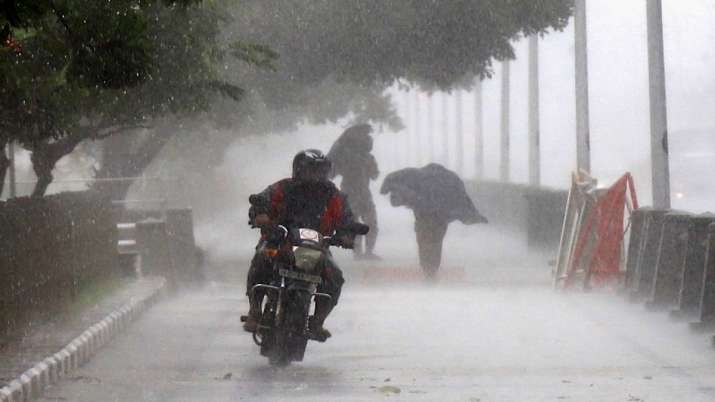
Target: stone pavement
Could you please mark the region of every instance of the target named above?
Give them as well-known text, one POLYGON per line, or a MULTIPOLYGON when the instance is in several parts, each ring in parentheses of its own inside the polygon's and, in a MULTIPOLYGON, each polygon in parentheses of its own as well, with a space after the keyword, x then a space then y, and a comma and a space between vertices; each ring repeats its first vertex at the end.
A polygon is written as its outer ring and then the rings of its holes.
MULTIPOLYGON (((53 401, 193 402, 198 401, 447 401, 514 402, 533 401, 664 402, 683 401, 712 402, 715 397, 715 365, 709 345, 683 325, 673 324, 665 314, 651 314, 610 292, 553 292, 547 280, 529 284, 525 280, 507 284, 498 273, 520 274, 524 271, 505 266, 465 266, 471 285, 390 281, 366 285, 349 279, 335 313, 327 320, 334 337, 324 344, 310 342, 304 361, 285 368, 271 368, 247 333, 242 332, 239 317, 246 310, 244 261, 222 272, 213 266, 206 286, 157 304, 74 375, 49 388, 42 400, 53 401)), ((363 267, 342 262, 345 272, 357 280, 363 267)), ((382 266, 405 266, 389 259, 382 266)), ((544 273, 545 267, 533 267, 544 273)))
POLYGON ((106 290, 111 292, 105 296, 99 296, 100 300, 88 305, 77 303, 72 307, 72 311, 62 313, 40 322, 32 323, 16 333, 0 339, 0 388, 6 385, 34 365, 62 349, 70 342, 90 327, 132 300, 142 299, 156 291, 163 282, 163 278, 157 277, 146 277, 141 279, 120 279, 118 284, 114 286, 107 286, 106 290))

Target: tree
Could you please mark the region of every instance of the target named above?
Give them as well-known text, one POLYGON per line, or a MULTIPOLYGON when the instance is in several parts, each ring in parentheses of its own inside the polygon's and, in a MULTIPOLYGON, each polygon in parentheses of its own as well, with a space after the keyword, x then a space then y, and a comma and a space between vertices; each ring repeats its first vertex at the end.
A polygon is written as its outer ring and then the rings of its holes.
MULTIPOLYGON (((276 71, 240 67, 229 61, 225 77, 233 81, 250 83, 248 98, 255 108, 227 109, 219 101, 209 118, 231 127, 251 125, 250 132, 260 134, 257 111, 263 109, 274 112, 263 129, 272 131, 288 129, 301 122, 321 123, 336 120, 353 113, 360 119, 382 122, 388 121, 394 129, 400 126, 384 90, 397 81, 405 85, 419 85, 428 90, 470 86, 475 76, 490 76, 492 60, 514 57, 510 42, 524 35, 565 27, 572 12, 573 0, 443 0, 439 1, 407 0, 380 2, 365 0, 322 0, 286 2, 275 0, 245 0, 228 6, 233 22, 226 28, 227 42, 241 39, 268 45, 281 56, 275 61, 276 71)), ((219 142, 220 149, 226 144, 219 142)))
MULTIPOLYGON (((448 89, 471 86, 475 76, 490 76, 492 61, 514 57, 511 42, 522 36, 565 27, 572 12, 572 0, 442 0, 438 1, 414 0, 377 1, 363 0, 322 0, 283 2, 276 0, 244 0, 229 7, 233 22, 226 29, 226 41, 241 39, 268 45, 280 55, 275 72, 238 66, 229 61, 225 77, 233 81, 250 83, 246 99, 250 107, 226 108, 222 101, 217 102, 207 120, 220 122, 223 126, 253 134, 288 130, 303 122, 316 123, 333 122, 350 115, 360 120, 388 124, 394 131, 401 125, 385 89, 396 83, 407 86, 417 85, 427 90, 448 89)), ((234 137, 228 136, 203 144, 220 153, 234 137)), ((197 144, 187 138, 185 152, 193 154, 197 144)))
MULTIPOLYGON (((285 3, 279 0, 246 0, 237 5, 236 21, 232 28, 234 34, 252 41, 268 44, 282 56, 278 66, 284 80, 272 78, 273 82, 315 85, 332 76, 336 82, 352 82, 366 85, 381 84, 389 85, 398 80, 447 89, 470 81, 473 76, 490 76, 492 60, 513 59, 513 48, 510 42, 521 36, 566 27, 573 8, 573 0, 444 0, 440 1, 408 0, 381 2, 366 0, 321 0, 285 3)), ((270 91, 271 102, 280 102, 280 91, 270 91)))
MULTIPOLYGON (((427 90, 450 90, 455 87, 469 87, 477 76, 484 77, 492 75, 492 61, 513 58, 512 42, 522 36, 566 27, 573 8, 573 0, 442 0, 438 1, 406 0, 383 2, 367 0, 321 0, 285 2, 277 0, 244 0, 229 7, 233 22, 226 29, 227 41, 243 39, 269 46, 281 56, 275 63, 276 71, 242 68, 229 63, 225 78, 240 82, 250 82, 249 101, 274 112, 266 129, 287 128, 304 121, 319 123, 336 120, 351 113, 379 122, 389 121, 393 127, 399 126, 389 98, 383 94, 385 89, 397 82, 407 86, 417 85, 427 90)), ((213 118, 232 126, 240 125, 247 121, 244 108, 237 116, 219 109, 213 118)))
POLYGON ((52 170, 59 159, 71 152, 84 140, 96 140, 123 133, 145 125, 155 118, 174 113, 190 113, 207 108, 213 95, 220 93, 237 100, 242 94, 242 89, 219 79, 216 66, 229 52, 217 44, 221 23, 225 21, 214 2, 183 1, 117 0, 110 2, 97 2, 89 0, 39 2, 39 7, 21 5, 4 14, 6 37, 19 44, 19 50, 6 46, 2 48, 3 57, 0 61, 0 73, 4 80, 1 92, 0 133, 19 142, 32 152, 32 163, 39 181, 32 195, 43 196, 52 178, 52 170))
MULTIPOLYGON (((490 76, 492 61, 514 57, 510 42, 522 36, 565 27, 572 10, 572 0, 446 0, 442 1, 408 0, 381 2, 366 0, 318 0, 286 2, 277 0, 201 1, 116 0, 109 8, 127 11, 117 21, 102 19, 106 11, 99 6, 87 8, 99 16, 91 30, 84 25, 82 6, 91 0, 55 0, 73 13, 57 12, 50 0, 42 0, 33 12, 16 12, 19 21, 28 21, 39 32, 51 32, 43 50, 59 59, 45 76, 51 85, 59 79, 68 95, 80 97, 78 101, 55 103, 55 91, 32 91, 35 108, 53 119, 46 126, 63 129, 23 131, 23 137, 37 136, 41 139, 27 145, 39 158, 49 160, 42 169, 53 167, 52 159, 64 152, 45 152, 42 148, 72 149, 73 133, 96 139, 119 134, 105 149, 99 177, 137 175, 161 150, 183 124, 180 119, 151 133, 126 137, 127 128, 142 126, 163 116, 192 115, 210 109, 202 118, 233 126, 254 125, 261 110, 271 111, 271 122, 263 128, 273 130, 306 121, 315 122, 334 121, 347 115, 400 125, 384 89, 396 82, 421 86, 429 90, 469 86, 475 76, 490 76), (250 107, 209 100, 208 91, 219 91, 236 98, 242 92, 224 82, 250 82, 250 107), (117 26, 109 32, 121 32, 117 51, 103 52, 104 26, 117 26), (112 60, 129 60, 133 74, 112 70, 112 60), (80 58, 95 59, 96 63, 71 64, 80 58), (67 40, 69 31, 78 32, 79 40, 67 40), (62 38, 59 52, 52 51, 56 38, 62 38), (240 63, 223 57, 228 54, 236 56, 240 63), (87 66, 100 66, 98 71, 82 69, 87 66), (58 18, 76 14, 76 19, 58 18), (47 113, 58 108, 62 113, 47 113), (64 140, 67 146, 54 145, 64 140)), ((32 30, 13 28, 11 34, 24 46, 30 46, 32 30)), ((221 151, 232 136, 212 141, 214 154, 221 151)))

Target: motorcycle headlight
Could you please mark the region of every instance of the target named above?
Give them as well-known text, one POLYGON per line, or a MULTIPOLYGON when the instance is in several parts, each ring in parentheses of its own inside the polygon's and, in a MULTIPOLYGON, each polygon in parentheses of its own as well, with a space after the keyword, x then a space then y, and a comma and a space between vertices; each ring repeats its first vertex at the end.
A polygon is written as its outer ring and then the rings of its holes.
POLYGON ((321 261, 323 253, 319 250, 314 249, 306 247, 298 247, 294 249, 295 264, 297 268, 303 271, 310 272, 316 270, 317 266, 321 261))

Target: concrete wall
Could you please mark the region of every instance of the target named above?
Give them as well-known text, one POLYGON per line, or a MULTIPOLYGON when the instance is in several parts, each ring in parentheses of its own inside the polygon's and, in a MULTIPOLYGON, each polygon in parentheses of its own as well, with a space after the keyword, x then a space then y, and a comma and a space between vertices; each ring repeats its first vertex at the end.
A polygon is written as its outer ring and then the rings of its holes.
POLYGON ((464 185, 481 213, 488 218, 491 224, 505 227, 519 234, 523 234, 530 248, 556 253, 558 246, 568 193, 567 190, 559 190, 522 184, 485 181, 467 181, 464 185))

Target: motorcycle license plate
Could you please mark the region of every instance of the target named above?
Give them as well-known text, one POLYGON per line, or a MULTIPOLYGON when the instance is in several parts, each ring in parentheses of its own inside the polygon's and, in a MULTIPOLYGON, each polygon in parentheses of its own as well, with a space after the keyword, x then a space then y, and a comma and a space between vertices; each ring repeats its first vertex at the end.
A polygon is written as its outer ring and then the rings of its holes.
POLYGON ((308 274, 300 272, 293 271, 285 269, 279 269, 279 275, 288 278, 295 279, 318 284, 322 283, 322 279, 320 276, 308 274))

